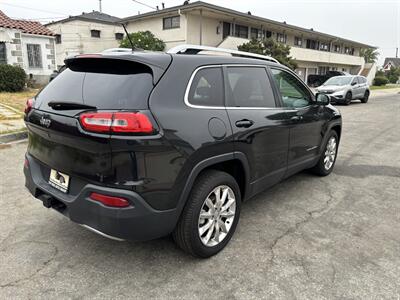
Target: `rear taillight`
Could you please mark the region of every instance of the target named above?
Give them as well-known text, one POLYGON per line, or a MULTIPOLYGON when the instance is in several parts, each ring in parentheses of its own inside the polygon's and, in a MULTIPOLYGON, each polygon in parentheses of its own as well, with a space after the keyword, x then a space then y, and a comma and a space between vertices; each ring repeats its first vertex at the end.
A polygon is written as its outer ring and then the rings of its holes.
POLYGON ((145 114, 138 112, 92 112, 88 113, 84 113, 80 115, 80 122, 82 126, 86 131, 102 133, 140 133, 149 134, 154 132, 154 128, 148 116, 145 114))
POLYGON ((32 97, 30 100, 29 98, 26 102, 25 108, 24 110, 25 114, 28 114, 32 109, 34 105, 34 100, 32 97))
POLYGON ((111 113, 85 113, 80 115, 80 121, 83 128, 88 131, 95 132, 105 133, 110 132, 110 130, 112 122, 113 114, 111 113))
POLYGON ((111 196, 101 194, 93 192, 93 193, 90 194, 89 198, 93 200, 101 203, 107 206, 121 208, 130 206, 130 204, 128 200, 124 198, 111 196))

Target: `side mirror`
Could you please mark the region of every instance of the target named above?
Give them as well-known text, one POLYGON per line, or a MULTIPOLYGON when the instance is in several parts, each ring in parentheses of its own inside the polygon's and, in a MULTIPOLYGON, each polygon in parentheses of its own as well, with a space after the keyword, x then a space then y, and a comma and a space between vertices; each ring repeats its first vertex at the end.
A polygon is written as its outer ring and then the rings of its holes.
POLYGON ((357 84, 356 82, 352 82, 351 85, 353 86, 357 84))
POLYGON ((329 105, 330 103, 330 96, 329 96, 325 94, 317 94, 316 97, 316 103, 319 105, 329 105))

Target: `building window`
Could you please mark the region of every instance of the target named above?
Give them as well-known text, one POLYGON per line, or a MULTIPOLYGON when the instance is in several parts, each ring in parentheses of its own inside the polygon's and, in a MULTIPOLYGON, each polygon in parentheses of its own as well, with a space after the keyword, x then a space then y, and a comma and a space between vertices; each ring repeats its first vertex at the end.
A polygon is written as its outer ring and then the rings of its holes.
POLYGON ((329 51, 329 49, 330 47, 328 43, 321 42, 319 46, 319 50, 324 51, 329 51))
POLYGON ((341 49, 339 45, 334 45, 334 52, 340 53, 341 49))
POLYGON ((5 42, 1 42, 0 45, 0 64, 7 64, 7 57, 6 46, 5 42))
POLYGON ((270 31, 264 31, 264 37, 267 38, 271 38, 272 36, 272 32, 270 31))
POLYGON ((27 44, 28 63, 30 68, 42 68, 42 60, 41 45, 37 44, 27 44))
POLYGON ((180 28, 180 16, 172 16, 174 17, 169 17, 163 18, 163 28, 164 30, 169 29, 180 28))
POLYGON ((259 39, 260 37, 260 33, 261 33, 259 29, 255 28, 251 28, 251 39, 259 39))
POLYGON ((306 48, 311 49, 317 50, 319 48, 319 44, 318 41, 314 40, 307 39, 306 46, 306 48))
POLYGON ((302 47, 302 38, 300 37, 295 37, 294 40, 294 45, 298 47, 302 47))
POLYGON ((115 33, 115 36, 116 40, 123 40, 124 36, 124 34, 122 33, 115 33))
POLYGON ((286 43, 287 38, 286 34, 278 33, 277 32, 276 38, 277 42, 284 43, 286 43))
POLYGON ((91 37, 96 38, 100 38, 100 35, 101 31, 99 30, 91 30, 91 37))
POLYGON ((56 34, 55 36, 55 40, 56 44, 61 44, 62 43, 62 39, 61 34, 56 34))
POLYGON ((350 54, 350 48, 349 47, 345 47, 345 51, 344 49, 345 54, 350 54))
POLYGON ((248 39, 248 28, 247 26, 239 25, 235 25, 235 31, 234 35, 237 37, 248 39))
POLYGON ((325 66, 321 66, 319 67, 318 68, 318 75, 324 75, 329 71, 329 67, 325 66))

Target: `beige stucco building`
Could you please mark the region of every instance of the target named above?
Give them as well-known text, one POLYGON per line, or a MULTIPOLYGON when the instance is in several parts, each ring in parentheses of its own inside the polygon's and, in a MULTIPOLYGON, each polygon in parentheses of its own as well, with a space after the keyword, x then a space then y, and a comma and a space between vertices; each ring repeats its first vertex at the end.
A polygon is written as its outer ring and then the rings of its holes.
POLYGON ((123 19, 127 26, 129 32, 149 30, 166 43, 167 49, 180 44, 192 44, 234 49, 253 38, 259 39, 269 37, 291 46, 291 55, 298 63, 297 73, 304 80, 311 74, 323 74, 330 70, 344 71, 353 74, 366 74, 371 81, 375 74, 375 67, 370 65, 366 66, 363 58, 359 56, 361 48, 371 48, 369 45, 308 29, 303 28, 255 16, 250 13, 244 13, 199 1, 193 3, 164 9, 134 16, 123 19))
POLYGON ((56 34, 56 62, 58 66, 62 66, 66 57, 79 54, 100 52, 106 49, 118 47, 120 42, 124 36, 124 31, 122 27, 119 23, 120 19, 97 11, 94 11, 90 13, 84 13, 78 16, 73 16, 59 21, 46 24, 46 27, 56 34))

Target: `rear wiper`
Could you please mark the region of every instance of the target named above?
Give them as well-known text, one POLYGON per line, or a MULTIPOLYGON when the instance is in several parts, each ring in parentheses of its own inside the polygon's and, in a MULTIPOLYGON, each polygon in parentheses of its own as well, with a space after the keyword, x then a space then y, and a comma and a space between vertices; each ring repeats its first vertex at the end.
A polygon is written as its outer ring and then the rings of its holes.
POLYGON ((48 103, 48 106, 55 110, 66 110, 85 109, 98 109, 94 106, 92 106, 80 103, 70 102, 66 102, 52 101, 48 103))

